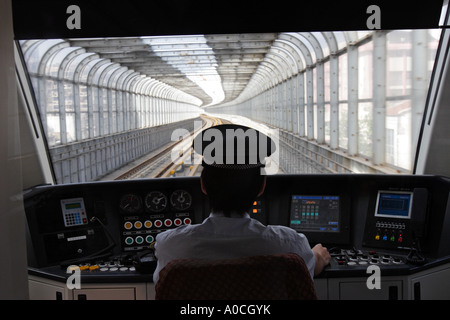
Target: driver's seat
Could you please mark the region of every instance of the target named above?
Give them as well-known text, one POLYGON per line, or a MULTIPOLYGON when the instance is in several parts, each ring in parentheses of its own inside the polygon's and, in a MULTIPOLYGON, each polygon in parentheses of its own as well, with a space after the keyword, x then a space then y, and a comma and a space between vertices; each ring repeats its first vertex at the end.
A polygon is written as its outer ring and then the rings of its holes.
POLYGON ((317 299, 313 281, 303 260, 298 254, 288 253, 290 254, 265 255, 219 260, 183 259, 171 261, 161 271, 155 288, 157 300, 265 300, 290 300, 294 299, 313 300, 317 299))

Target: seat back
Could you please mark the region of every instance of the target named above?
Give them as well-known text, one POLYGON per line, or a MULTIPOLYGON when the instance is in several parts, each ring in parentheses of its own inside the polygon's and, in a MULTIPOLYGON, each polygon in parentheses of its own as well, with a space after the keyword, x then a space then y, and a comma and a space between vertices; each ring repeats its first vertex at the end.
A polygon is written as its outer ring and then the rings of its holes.
POLYGON ((254 256, 241 258, 216 260, 182 259, 172 261, 161 270, 158 281, 155 288, 157 300, 248 300, 252 299, 261 300, 289 300, 294 299, 313 300, 317 299, 313 281, 307 268, 302 258, 296 254, 291 253, 287 254, 254 256))

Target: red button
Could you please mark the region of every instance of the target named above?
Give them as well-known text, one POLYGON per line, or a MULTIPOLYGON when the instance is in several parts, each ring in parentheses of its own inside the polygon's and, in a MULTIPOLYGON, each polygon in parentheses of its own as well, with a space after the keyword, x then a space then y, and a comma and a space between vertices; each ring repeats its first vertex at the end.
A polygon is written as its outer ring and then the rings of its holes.
POLYGON ((184 220, 184 224, 189 225, 187 224, 191 224, 191 219, 189 218, 185 218, 184 220))
POLYGON ((154 223, 154 225, 158 228, 162 226, 162 224, 161 220, 155 220, 154 223))
POLYGON ((176 226, 180 226, 182 224, 182 220, 180 218, 176 218, 174 221, 174 223, 176 226))
POLYGON ((172 221, 170 219, 166 219, 164 222, 164 223, 166 227, 170 227, 172 225, 172 221))

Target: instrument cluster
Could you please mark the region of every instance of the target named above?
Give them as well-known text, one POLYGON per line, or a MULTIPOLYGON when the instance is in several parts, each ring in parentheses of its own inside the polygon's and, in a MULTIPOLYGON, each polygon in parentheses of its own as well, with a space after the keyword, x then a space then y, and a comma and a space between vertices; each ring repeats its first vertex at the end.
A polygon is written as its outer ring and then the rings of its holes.
POLYGON ((188 191, 181 189, 171 192, 168 196, 166 193, 157 190, 149 192, 142 197, 136 193, 128 193, 121 196, 119 204, 121 211, 125 214, 135 214, 144 212, 155 213, 163 212, 167 210, 178 211, 188 210, 192 205, 192 196, 188 191))

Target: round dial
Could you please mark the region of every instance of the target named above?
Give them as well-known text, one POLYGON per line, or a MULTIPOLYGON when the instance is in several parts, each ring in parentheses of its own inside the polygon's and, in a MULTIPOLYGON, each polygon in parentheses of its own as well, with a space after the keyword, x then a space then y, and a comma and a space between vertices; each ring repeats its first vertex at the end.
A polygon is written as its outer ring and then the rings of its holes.
POLYGON ((126 194, 121 197, 119 206, 124 212, 129 213, 137 213, 141 211, 142 209, 142 201, 140 197, 138 195, 134 194, 126 194))
POLYGON ((160 212, 164 210, 167 206, 168 201, 167 198, 162 192, 158 191, 153 191, 149 193, 148 193, 145 198, 145 205, 150 211, 155 212, 160 212))
POLYGON ((174 209, 179 210, 184 210, 189 209, 192 203, 192 198, 189 192, 188 192, 184 190, 176 190, 171 194, 170 199, 171 204, 174 209))

